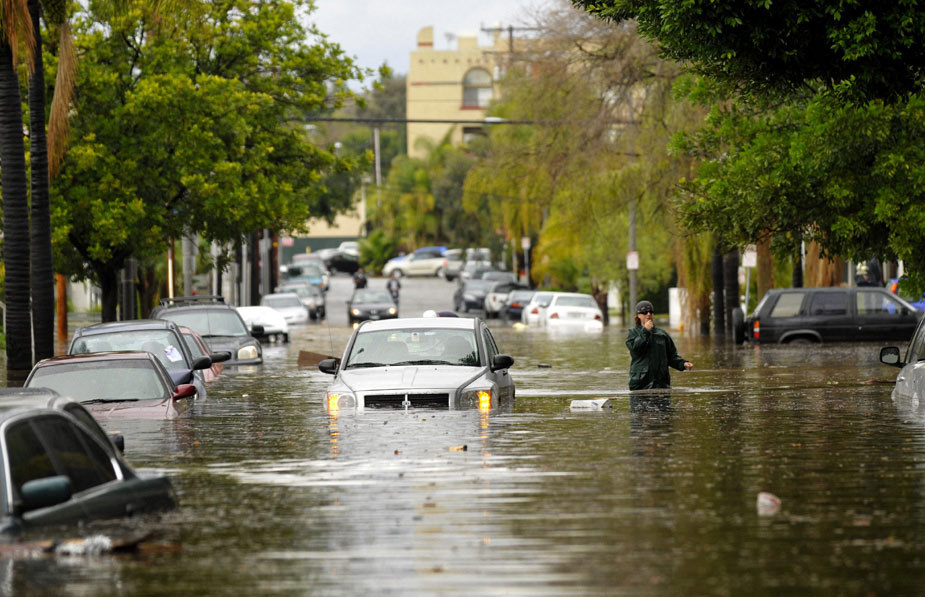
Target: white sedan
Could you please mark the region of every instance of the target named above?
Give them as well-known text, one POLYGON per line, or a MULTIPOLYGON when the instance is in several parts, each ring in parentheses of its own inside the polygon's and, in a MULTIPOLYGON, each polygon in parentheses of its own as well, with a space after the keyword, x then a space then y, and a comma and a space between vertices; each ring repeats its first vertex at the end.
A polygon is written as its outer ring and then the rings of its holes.
POLYGON ((287 324, 304 324, 308 322, 309 318, 309 311, 304 305, 297 292, 281 292, 264 295, 261 299, 260 305, 269 307, 277 311, 282 314, 287 324))
POLYGON ((508 370, 513 364, 513 358, 500 352, 489 329, 480 318, 423 317, 362 322, 355 330, 341 359, 325 359, 318 364, 322 372, 334 375, 324 402, 330 414, 379 407, 429 407, 455 410, 469 408, 488 410, 513 404, 514 384, 508 370))
POLYGON ((543 325, 548 329, 582 331, 591 332, 603 330, 603 315, 592 295, 576 293, 555 293, 545 311, 543 325))
POLYGON ((524 324, 528 326, 540 326, 545 316, 545 310, 556 293, 552 292, 536 292, 521 312, 521 319, 524 324))
POLYGON ((264 331, 261 338, 272 339, 279 339, 288 342, 289 338, 289 330, 288 325, 283 315, 271 307, 265 306, 241 306, 236 309, 247 326, 252 330, 254 325, 262 326, 264 331))

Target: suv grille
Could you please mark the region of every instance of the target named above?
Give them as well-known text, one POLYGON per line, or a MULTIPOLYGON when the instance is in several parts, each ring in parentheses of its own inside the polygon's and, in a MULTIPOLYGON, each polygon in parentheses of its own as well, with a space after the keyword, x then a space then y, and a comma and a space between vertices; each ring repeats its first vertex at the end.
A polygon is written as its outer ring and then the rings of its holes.
POLYGON ((365 407, 382 407, 401 408, 406 398, 412 407, 449 408, 449 394, 445 393, 411 393, 409 394, 368 394, 364 396, 364 401, 365 407))

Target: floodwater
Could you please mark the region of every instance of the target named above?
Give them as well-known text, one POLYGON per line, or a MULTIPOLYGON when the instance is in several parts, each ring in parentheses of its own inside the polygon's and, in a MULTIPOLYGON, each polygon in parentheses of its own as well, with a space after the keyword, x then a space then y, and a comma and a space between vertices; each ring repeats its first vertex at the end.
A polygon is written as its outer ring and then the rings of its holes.
POLYGON ((551 336, 540 330, 517 331, 499 322, 491 324, 500 348, 515 357, 516 402, 506 411, 379 410, 329 417, 321 402, 329 376, 297 364, 299 350, 340 353, 350 332, 345 326, 311 325, 293 332, 292 343, 267 347, 264 366, 222 374, 186 417, 171 421, 121 421, 108 428, 125 433, 127 459, 138 469, 168 472, 182 502, 178 511, 133 523, 129 532, 151 532, 156 549, 132 556, 10 558, 0 561, 0 587, 6 593, 96 595, 184 594, 337 595, 638 595, 831 593, 918 594, 925 580, 925 415, 917 404, 892 402, 890 393, 897 370, 878 364, 878 344, 752 348, 675 335, 681 354, 696 365, 692 373, 673 372, 671 395, 630 395, 626 389, 629 363, 622 329, 612 328, 599 335, 551 336), (782 505, 775 515, 760 515, 755 500, 762 490, 779 496, 782 505), (610 398, 604 410, 571 410, 571 401, 610 398))

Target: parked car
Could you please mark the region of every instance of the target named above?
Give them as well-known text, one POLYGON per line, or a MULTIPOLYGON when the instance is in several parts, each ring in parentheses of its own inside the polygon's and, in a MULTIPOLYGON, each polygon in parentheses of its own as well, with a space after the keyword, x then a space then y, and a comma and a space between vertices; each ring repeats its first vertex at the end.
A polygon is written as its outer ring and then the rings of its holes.
POLYGON ((603 327, 603 315, 595 300, 590 294, 558 292, 553 295, 548 306, 545 310, 545 316, 543 320, 543 326, 549 329, 566 329, 586 331, 601 331, 603 327))
POLYGON ((359 256, 360 247, 358 241, 343 241, 338 245, 338 250, 355 255, 359 256))
POLYGON ((212 367, 202 370, 205 382, 208 383, 215 380, 223 369, 223 363, 231 358, 231 353, 228 351, 221 351, 212 353, 205 342, 199 334, 190 328, 183 326, 179 326, 183 339, 192 355, 195 360, 207 355, 212 360, 212 367))
POLYGON ((318 252, 328 270, 333 273, 341 272, 349 274, 352 274, 359 269, 359 260, 358 253, 337 249, 323 249, 318 252))
POLYGON ((546 291, 537 291, 525 306, 521 314, 521 320, 525 325, 532 326, 540 326, 545 316, 545 311, 555 293, 546 291))
POLYGON ((388 291, 366 288, 355 289, 351 297, 347 302, 347 316, 349 324, 369 320, 390 319, 398 317, 398 308, 388 291))
POLYGON ((487 293, 484 300, 484 308, 486 317, 491 318, 500 316, 505 311, 508 296, 512 291, 527 288, 518 282, 502 281, 494 283, 487 293))
POLYGON ((141 477, 125 462, 118 449, 104 437, 90 414, 74 401, 66 405, 60 397, 40 398, 31 390, 7 391, 0 395, 0 432, 3 448, 0 458, 0 510, 0 533, 11 534, 46 525, 78 524, 100 519, 116 518, 176 508, 177 501, 170 479, 161 475, 141 477))
POLYGON ((304 324, 308 322, 309 318, 309 312, 303 304, 299 296, 294 292, 270 293, 261 297, 260 305, 270 307, 282 314, 287 324, 291 325, 296 324, 304 324))
POLYGON ((316 286, 302 282, 294 281, 284 283, 275 289, 278 292, 295 292, 298 296, 303 305, 308 311, 310 320, 322 319, 325 317, 326 301, 323 292, 316 286))
POLYGON ((154 355, 145 351, 125 351, 52 357, 41 361, 35 365, 24 383, 25 388, 49 388, 61 395, 67 396, 81 403, 98 418, 175 418, 188 409, 191 401, 197 394, 195 385, 185 383, 176 383, 154 355))
POLYGON ((75 331, 68 349, 68 354, 84 354, 96 352, 127 351, 135 351, 139 350, 151 352, 169 372, 175 383, 191 383, 195 385, 199 396, 203 398, 207 395, 203 370, 211 367, 212 362, 210 357, 194 358, 183 338, 177 323, 164 320, 152 319, 102 323, 80 328, 75 331))
POLYGON ((283 314, 269 306, 261 305, 257 306, 245 306, 237 307, 236 310, 253 336, 260 340, 277 340, 285 342, 289 342, 289 326, 283 314))
POLYGON ((923 313, 887 290, 879 287, 836 287, 832 288, 810 288, 776 289, 768 291, 745 322, 736 338, 754 343, 807 343, 853 341, 883 342, 893 340, 904 340, 910 337, 923 313))
POLYGON ((452 281, 459 277, 461 271, 465 263, 462 249, 451 249, 444 252, 443 275, 447 281, 452 281))
POLYGON ((298 282, 305 283, 318 287, 322 292, 326 292, 329 287, 329 275, 326 268, 324 268, 315 263, 304 263, 297 266, 294 265, 289 267, 286 279, 286 283, 294 283, 298 282))
POLYGON ((527 288, 513 289, 507 297, 503 311, 508 321, 521 321, 523 310, 537 292, 527 288))
POLYGON ((377 407, 430 407, 454 409, 475 408, 486 409, 512 404, 515 392, 514 383, 508 371, 513 364, 513 358, 500 352, 490 331, 482 320, 477 318, 424 317, 360 323, 351 337, 341 360, 327 359, 320 362, 318 369, 335 377, 327 391, 325 404, 330 412, 377 407))
POLYGON ((257 365, 263 362, 261 344, 252 334, 259 336, 263 334, 263 330, 257 326, 248 329, 238 312, 220 296, 193 296, 162 299, 159 305, 152 310, 151 318, 168 320, 192 328, 200 334, 213 352, 228 350, 232 356, 225 364, 230 366, 247 365, 257 365))
POLYGON ((474 262, 468 261, 463 267, 459 274, 459 278, 458 279, 460 284, 470 279, 479 279, 487 272, 496 271, 493 266, 489 263, 478 261, 474 262))
POLYGON ((484 309, 484 305, 485 297, 494 284, 491 280, 471 279, 465 281, 458 286, 453 298, 454 302, 454 310, 458 312, 467 312, 471 309, 479 310, 484 309))
POLYGON ((899 348, 895 346, 883 347, 880 352, 880 361, 886 364, 900 368, 892 394, 894 400, 899 398, 918 401, 925 396, 925 346, 925 318, 921 318, 911 338, 904 359, 901 359, 901 353, 899 348))
POLYGON ((382 274, 387 277, 391 277, 393 271, 400 269, 404 262, 410 259, 411 255, 401 255, 389 259, 383 267, 382 274))

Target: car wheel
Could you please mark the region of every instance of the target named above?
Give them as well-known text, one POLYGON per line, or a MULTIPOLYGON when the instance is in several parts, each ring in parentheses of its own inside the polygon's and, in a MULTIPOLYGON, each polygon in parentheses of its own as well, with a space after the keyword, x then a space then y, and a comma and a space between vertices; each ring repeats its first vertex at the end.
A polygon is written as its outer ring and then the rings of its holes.
POLYGON ((397 269, 393 270, 393 272, 396 276, 400 278, 405 276, 405 273, 400 269, 397 269))
POLYGON ((444 277, 444 271, 443 267, 438 267, 435 273, 435 276, 438 277, 444 277))
POLYGON ((809 339, 804 337, 799 337, 788 341, 787 344, 797 344, 802 345, 814 343, 809 339))

